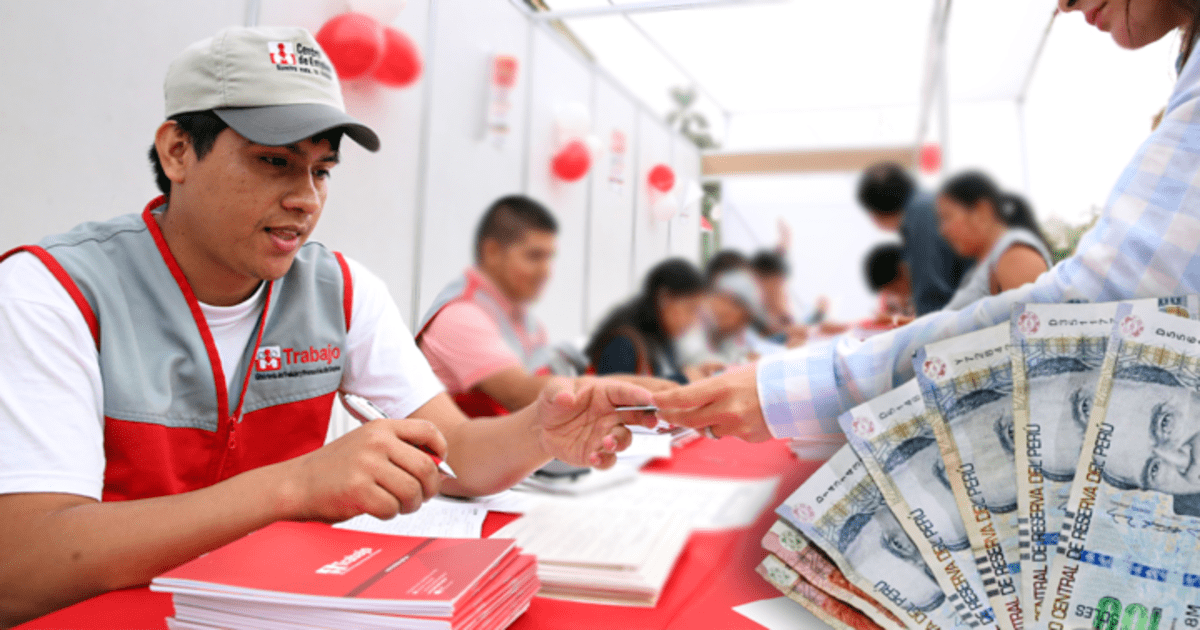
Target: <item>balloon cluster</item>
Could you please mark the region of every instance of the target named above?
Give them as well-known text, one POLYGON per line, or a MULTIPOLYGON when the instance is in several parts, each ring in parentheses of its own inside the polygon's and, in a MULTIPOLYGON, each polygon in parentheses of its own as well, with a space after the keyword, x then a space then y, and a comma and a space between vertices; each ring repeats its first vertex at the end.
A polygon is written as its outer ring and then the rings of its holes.
POLYGON ((556 117, 555 132, 555 143, 557 150, 551 160, 551 170, 555 177, 567 182, 577 181, 584 177, 590 169, 593 158, 599 148, 599 141, 591 132, 591 121, 587 108, 580 103, 572 102, 561 106, 556 117))
POLYGON ((398 88, 408 86, 419 78, 423 65, 420 51, 407 35, 394 27, 384 26, 374 18, 364 13, 348 12, 333 17, 316 33, 316 39, 327 54, 342 80, 351 80, 369 76, 383 85, 398 88))
POLYGON ((647 181, 651 198, 651 215, 656 221, 663 222, 667 221, 674 217, 679 211, 679 205, 674 195, 669 194, 675 185, 675 174, 672 168, 665 164, 660 163, 653 166, 647 174, 647 181))

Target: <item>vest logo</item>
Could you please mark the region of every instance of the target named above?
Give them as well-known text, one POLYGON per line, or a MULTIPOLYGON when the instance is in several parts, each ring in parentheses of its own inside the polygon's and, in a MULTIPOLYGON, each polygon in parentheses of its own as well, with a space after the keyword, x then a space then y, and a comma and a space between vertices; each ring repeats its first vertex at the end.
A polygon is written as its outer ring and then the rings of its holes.
POLYGON ((326 564, 317 569, 314 573, 325 575, 344 575, 362 564, 382 551, 381 549, 375 549, 368 547, 363 547, 352 552, 340 560, 326 564))
POLYGON ((297 65, 297 60, 294 44, 290 42, 267 42, 270 62, 277 65, 297 65))
POLYGON ((258 348, 255 357, 255 364, 258 372, 268 372, 282 370, 282 352, 280 346, 267 346, 258 348))

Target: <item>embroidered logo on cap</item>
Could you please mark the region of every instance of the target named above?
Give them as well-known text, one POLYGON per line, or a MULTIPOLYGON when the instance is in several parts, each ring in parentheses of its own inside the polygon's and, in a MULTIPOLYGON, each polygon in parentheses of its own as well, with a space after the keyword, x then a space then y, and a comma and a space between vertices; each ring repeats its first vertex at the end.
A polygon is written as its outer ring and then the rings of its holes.
POLYGON ((268 49, 270 62, 277 65, 296 65, 297 59, 295 52, 295 45, 290 42, 268 42, 268 49))

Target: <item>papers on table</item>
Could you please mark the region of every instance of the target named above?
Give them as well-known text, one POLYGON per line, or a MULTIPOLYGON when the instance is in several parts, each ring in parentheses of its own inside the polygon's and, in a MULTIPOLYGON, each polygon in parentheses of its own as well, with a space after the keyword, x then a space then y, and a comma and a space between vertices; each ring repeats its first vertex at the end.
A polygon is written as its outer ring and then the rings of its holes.
POLYGON ((462 538, 480 538, 482 534, 482 525, 487 515, 488 508, 484 506, 436 497, 425 503, 415 514, 399 515, 389 520, 382 520, 368 514, 364 514, 334 525, 334 527, 366 532, 411 536, 432 536, 462 538))
POLYGON ((544 504, 495 533, 494 538, 515 538, 524 549, 538 557, 538 576, 542 583, 539 595, 572 600, 640 606, 654 606, 671 571, 691 532, 686 519, 667 510, 611 509, 598 506, 560 504, 544 504))
POLYGON ((787 597, 779 597, 752 602, 733 607, 734 611, 771 630, 822 630, 829 627, 798 603, 787 597))

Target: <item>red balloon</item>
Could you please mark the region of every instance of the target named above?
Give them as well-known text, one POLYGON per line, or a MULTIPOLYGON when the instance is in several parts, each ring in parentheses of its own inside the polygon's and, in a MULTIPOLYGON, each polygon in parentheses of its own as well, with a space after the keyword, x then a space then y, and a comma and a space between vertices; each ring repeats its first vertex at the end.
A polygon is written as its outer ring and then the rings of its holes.
POLYGON ((373 77, 381 83, 391 87, 404 87, 416 81, 422 70, 422 59, 420 51, 412 40, 403 32, 392 27, 386 27, 383 32, 384 42, 381 61, 374 70, 373 77))
POLYGON ((559 178, 565 181, 572 182, 580 179, 587 173, 590 167, 591 156, 585 143, 578 139, 573 139, 566 144, 552 159, 551 167, 554 174, 559 178))
POLYGON ((358 78, 374 70, 381 60, 384 48, 384 35, 382 26, 374 19, 364 14, 351 12, 338 15, 329 20, 316 34, 316 39, 326 53, 342 80, 350 80, 358 78))
POLYGON ((928 174, 933 174, 938 172, 941 168, 941 163, 942 159, 940 145, 935 143, 924 144, 919 153, 919 165, 922 172, 928 174))
POLYGON ((669 166, 660 163, 656 165, 649 171, 648 180, 650 186, 661 192, 665 193, 671 190, 674 185, 675 177, 673 170, 669 166))

